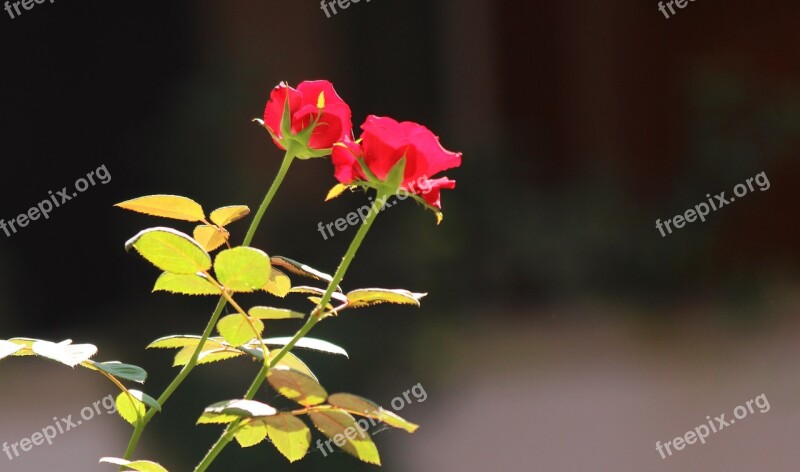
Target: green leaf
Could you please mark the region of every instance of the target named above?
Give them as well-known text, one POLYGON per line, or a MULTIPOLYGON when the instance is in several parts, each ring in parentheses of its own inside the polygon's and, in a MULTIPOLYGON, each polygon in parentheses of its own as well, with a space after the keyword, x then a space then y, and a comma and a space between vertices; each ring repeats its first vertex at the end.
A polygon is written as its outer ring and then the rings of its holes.
POLYGON ((231 422, 241 418, 268 417, 276 414, 278 410, 268 405, 257 401, 240 399, 242 400, 230 400, 216 403, 211 405, 205 409, 203 415, 198 419, 198 424, 222 424, 231 422))
POLYGON ((420 301, 427 293, 416 293, 401 289, 391 289, 370 288, 366 289, 359 289, 351 291, 346 295, 350 306, 355 308, 368 306, 383 303, 405 304, 409 305, 420 306, 420 301))
POLYGON ((142 368, 134 365, 126 364, 115 361, 102 362, 104 363, 93 362, 90 364, 94 367, 110 374, 116 377, 140 383, 145 383, 147 376, 147 372, 142 368))
POLYGON ((267 426, 268 436, 277 450, 291 462, 294 462, 303 458, 307 453, 311 440, 311 434, 310 430, 302 421, 290 414, 282 413, 262 420, 267 426))
POLYGON ((267 379, 274 389, 284 396, 302 405, 307 406, 317 405, 323 403, 327 397, 327 393, 323 387, 313 378, 285 366, 276 366, 268 371, 267 375, 267 379))
POLYGON ((217 256, 214 265, 218 281, 227 288, 235 292, 250 292, 261 289, 267 284, 271 268, 270 260, 266 253, 254 248, 242 246, 220 252, 217 256))
POLYGON ((122 392, 117 396, 116 400, 117 412, 124 420, 133 425, 136 425, 146 413, 146 406, 141 397, 141 395, 137 396, 134 390, 129 390, 128 393, 122 392))
POLYGON ((267 438, 268 430, 266 423, 262 420, 253 420, 244 424, 236 433, 235 438, 242 448, 252 447, 262 442, 267 438))
POLYGON ((219 226, 223 227, 246 216, 250 213, 250 209, 247 206, 239 205, 227 206, 216 209, 211 213, 210 218, 213 223, 219 226))
POLYGON ((204 212, 200 204, 186 197, 171 195, 150 195, 129 200, 115 205, 116 206, 125 209, 149 215, 174 219, 192 222, 202 221, 205 217, 204 212))
POLYGON ((204 276, 200 274, 179 274, 164 272, 156 281, 153 291, 163 291, 177 294, 188 295, 220 295, 221 291, 211 282, 204 276))
POLYGON ((0 359, 10 356, 21 350, 25 348, 25 346, 8 341, 0 340, 0 359))
POLYGON ((72 345, 70 339, 57 344, 46 341, 37 341, 32 344, 32 349, 35 354, 55 361, 66 365, 70 367, 74 367, 85 361, 89 360, 97 351, 97 347, 93 345, 89 344, 72 345))
POLYGON ((366 431, 361 428, 353 417, 348 412, 330 409, 315 411, 310 411, 309 416, 314 424, 324 435, 333 440, 336 445, 352 455, 365 462, 373 464, 380 465, 380 458, 377 448, 366 431))
POLYGON ((301 319, 305 317, 305 314, 298 312, 286 309, 273 308, 269 307, 258 306, 251 308, 247 313, 252 317, 264 320, 270 319, 274 320, 283 319, 301 319))
POLYGON ((129 240, 126 244, 126 249, 134 248, 147 260, 160 269, 169 272, 179 274, 193 274, 208 271, 211 267, 211 257, 197 242, 187 235, 171 228, 157 227, 144 230, 129 240))
POLYGON ((154 409, 159 412, 161 412, 161 406, 157 400, 143 392, 136 390, 129 390, 130 393, 137 399, 142 402, 146 405, 154 409))
POLYGON ((404 419, 393 413, 384 409, 370 400, 354 395, 346 393, 337 393, 329 396, 328 400, 328 404, 358 415, 373 418, 381 421, 391 426, 413 433, 419 426, 404 419))
POLYGON ((240 346, 255 338, 259 338, 265 326, 261 320, 254 318, 248 318, 240 314, 224 316, 218 323, 216 327, 227 343, 234 347, 240 346), (253 325, 258 332, 254 332, 253 325))
POLYGON ((106 463, 125 467, 131 470, 141 472, 169 472, 164 467, 157 463, 150 461, 143 460, 131 461, 119 458, 105 457, 100 459, 99 463, 106 463))
POLYGON ((261 289, 271 294, 281 298, 285 297, 289 292, 291 288, 291 281, 289 277, 279 270, 273 267, 270 273, 268 282, 261 289))
MULTIPOLYGON (((341 355, 345 357, 349 357, 347 352, 342 348, 329 342, 313 338, 303 337, 295 345, 295 347, 313 350, 331 354, 341 355)), ((288 344, 292 338, 288 337, 274 337, 262 339, 265 345, 272 346, 284 346, 288 344)))
POLYGON ((217 228, 216 226, 206 225, 198 225, 193 232, 193 237, 207 252, 211 252, 225 244, 229 240, 230 234, 225 228, 217 228))
POLYGON ((307 265, 282 256, 274 256, 270 258, 272 265, 277 266, 285 269, 294 274, 313 279, 328 282, 332 282, 332 276, 317 270, 307 265))

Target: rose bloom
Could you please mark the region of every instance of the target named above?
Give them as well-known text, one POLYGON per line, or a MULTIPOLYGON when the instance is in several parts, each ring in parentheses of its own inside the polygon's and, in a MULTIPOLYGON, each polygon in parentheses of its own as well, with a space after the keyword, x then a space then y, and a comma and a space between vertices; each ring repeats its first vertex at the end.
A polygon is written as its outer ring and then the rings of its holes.
POLYGON ((320 118, 309 139, 308 148, 315 150, 322 150, 331 149, 335 143, 344 139, 352 133, 351 111, 349 106, 341 99, 334 89, 332 84, 324 79, 315 81, 303 81, 295 90, 284 83, 279 84, 272 91, 264 113, 264 123, 278 146, 285 150, 287 137, 281 134, 281 122, 287 98, 288 98, 292 134, 300 133, 311 125, 320 113, 319 105, 323 105, 320 118))
POLYGON ((406 162, 404 176, 400 189, 419 195, 429 204, 441 210, 440 189, 455 189, 455 182, 445 177, 432 179, 430 177, 438 173, 461 165, 462 153, 445 150, 435 135, 424 126, 411 122, 398 122, 391 118, 370 115, 361 127, 363 131, 360 144, 347 139, 335 147, 332 154, 332 162, 335 167, 335 177, 343 184, 351 184, 357 181, 369 181, 357 159, 362 158, 374 176, 383 181, 397 162, 405 156, 406 162))

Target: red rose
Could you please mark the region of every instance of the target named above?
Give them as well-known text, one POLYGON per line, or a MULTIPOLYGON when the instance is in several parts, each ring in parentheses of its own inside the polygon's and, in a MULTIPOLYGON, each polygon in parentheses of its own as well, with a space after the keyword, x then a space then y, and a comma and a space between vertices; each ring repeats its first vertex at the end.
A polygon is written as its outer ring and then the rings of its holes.
POLYGON ((456 182, 445 178, 431 179, 436 173, 461 166, 461 154, 444 149, 435 135, 424 126, 411 122, 398 122, 393 119, 385 117, 369 116, 362 126, 363 131, 360 144, 347 139, 335 147, 332 154, 332 162, 335 167, 335 176, 342 184, 350 184, 356 181, 369 181, 358 161, 361 157, 373 175, 379 180, 385 180, 389 172, 401 158, 406 157, 404 176, 400 189, 422 196, 432 206, 440 210, 440 189, 453 189, 456 182))
POLYGON ((272 136, 276 144, 282 149, 286 149, 291 138, 299 141, 309 152, 303 153, 298 157, 317 157, 327 155, 335 143, 344 139, 352 134, 351 109, 338 95, 330 82, 323 80, 316 81, 303 81, 295 90, 283 82, 273 89, 264 112, 264 124, 272 136), (290 123, 291 136, 283 136, 281 124, 287 97, 290 123), (319 116, 319 118, 309 137, 303 135, 319 116))

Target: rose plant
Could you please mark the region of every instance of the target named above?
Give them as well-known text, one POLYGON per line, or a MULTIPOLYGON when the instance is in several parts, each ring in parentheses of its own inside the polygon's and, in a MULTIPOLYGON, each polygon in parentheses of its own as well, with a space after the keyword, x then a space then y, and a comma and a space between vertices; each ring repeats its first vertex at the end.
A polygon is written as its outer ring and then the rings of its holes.
POLYGON ((170 227, 156 226, 142 230, 125 244, 127 250, 136 252, 161 271, 152 290, 182 295, 219 297, 203 333, 164 336, 152 342, 147 348, 178 349, 173 362, 180 372, 157 398, 129 387, 125 383, 144 383, 148 374, 139 366, 113 361, 101 362, 92 360, 98 349, 92 344, 72 344, 71 339, 57 343, 21 337, 0 341, 0 359, 16 356, 38 356, 73 367, 80 366, 104 376, 122 391, 116 399, 118 414, 134 427, 123 457, 104 457, 101 462, 120 466, 121 470, 161 472, 168 470, 156 462, 134 458, 140 438, 157 413, 161 411, 196 366, 238 358, 253 358, 261 367, 241 397, 212 403, 199 415, 198 424, 222 425, 224 431, 193 470, 206 471, 226 446, 235 440, 243 447, 252 447, 268 439, 291 463, 304 457, 310 447, 312 433, 305 419, 344 450, 366 463, 381 464, 376 445, 354 417, 363 416, 412 433, 418 426, 361 397, 347 393, 329 394, 309 367, 293 351, 296 347, 346 356, 345 350, 328 342, 306 336, 317 324, 349 310, 387 302, 418 307, 425 294, 401 289, 366 288, 344 291, 340 284, 388 196, 404 191, 441 218, 441 190, 455 188, 455 181, 434 175, 461 165, 461 154, 446 150, 432 132, 419 124, 370 115, 361 126, 363 132, 357 141, 352 131, 351 110, 327 80, 301 82, 295 89, 282 82, 272 90, 262 120, 258 120, 285 155, 277 173, 240 244, 234 245, 228 226, 251 213, 246 205, 223 206, 207 214, 201 205, 188 197, 167 194, 138 197, 115 205, 119 208, 191 224, 191 234, 170 227), (332 276, 288 257, 269 254, 251 246, 252 239, 294 160, 331 156, 337 183, 328 193, 328 200, 348 189, 377 192, 370 210, 332 276), (244 307, 236 301, 238 294, 259 292, 278 300, 295 293, 306 296, 313 303, 308 314, 265 305, 244 307), (264 382, 299 406, 283 412, 255 398, 264 382), (304 320, 292 337, 275 337, 266 324, 277 319, 304 320), (308 279, 308 284, 296 283, 290 278, 308 279), (221 316, 227 306, 235 313, 221 316))

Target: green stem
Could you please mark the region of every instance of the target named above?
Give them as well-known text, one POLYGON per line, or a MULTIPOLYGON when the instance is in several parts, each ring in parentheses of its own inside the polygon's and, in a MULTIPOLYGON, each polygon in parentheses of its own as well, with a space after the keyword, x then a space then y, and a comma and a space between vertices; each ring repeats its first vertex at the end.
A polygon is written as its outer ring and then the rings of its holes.
MULTIPOLYGON (((199 356, 205 344, 212 333, 227 303, 224 297, 221 297, 205 329, 201 338, 190 359, 157 400, 162 407, 188 376, 197 364, 199 356)), ((249 246, 262 219, 267 209, 282 183, 295 157, 294 151, 290 149, 286 152, 279 170, 249 227, 242 245, 249 246)), ((143 432, 157 412, 154 408, 150 408, 142 419, 136 425, 124 454, 124 459, 131 460, 143 432)))
MULTIPOLYGON (((309 316, 306 322, 294 336, 269 363, 261 368, 245 395, 245 399, 252 400, 265 380, 268 370, 277 365, 284 356, 291 351, 298 341, 310 332, 313 327, 321 320, 323 311, 330 301, 334 292, 342 281, 361 244, 383 206, 381 203, 380 207, 373 206, 373 210, 367 217, 357 232, 320 301, 309 316)), ((194 470, 194 472, 205 472, 221 452, 234 438, 241 421, 237 420, 230 424, 194 470)), ((379 194, 376 202, 385 202, 384 195, 379 194)))

